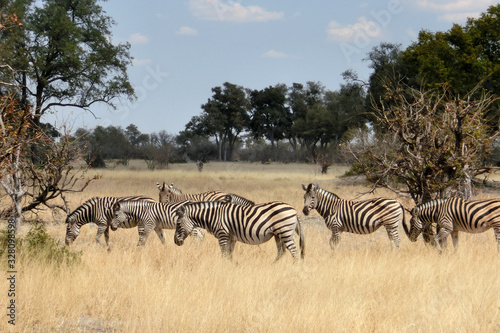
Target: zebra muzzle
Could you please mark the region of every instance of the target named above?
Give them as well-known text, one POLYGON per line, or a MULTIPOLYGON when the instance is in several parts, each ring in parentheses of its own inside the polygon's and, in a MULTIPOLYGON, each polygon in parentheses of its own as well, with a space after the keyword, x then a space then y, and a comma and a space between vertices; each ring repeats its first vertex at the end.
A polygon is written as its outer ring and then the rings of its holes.
POLYGON ((179 246, 183 245, 184 240, 179 238, 180 237, 175 236, 174 239, 175 244, 179 246))

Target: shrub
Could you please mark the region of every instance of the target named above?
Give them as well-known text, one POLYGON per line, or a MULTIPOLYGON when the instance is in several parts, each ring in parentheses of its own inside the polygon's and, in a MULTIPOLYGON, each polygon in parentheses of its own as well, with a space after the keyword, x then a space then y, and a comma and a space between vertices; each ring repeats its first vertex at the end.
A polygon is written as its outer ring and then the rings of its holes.
MULTIPOLYGON (((16 236, 16 245, 15 247, 16 261, 21 262, 31 261, 32 260, 57 266, 64 265, 68 266, 81 263, 81 252, 72 252, 52 236, 46 232, 45 224, 35 222, 31 224, 29 232, 23 237, 16 236)), ((8 238, 9 234, 7 230, 0 230, 0 255, 3 263, 7 263, 8 250, 8 238)))

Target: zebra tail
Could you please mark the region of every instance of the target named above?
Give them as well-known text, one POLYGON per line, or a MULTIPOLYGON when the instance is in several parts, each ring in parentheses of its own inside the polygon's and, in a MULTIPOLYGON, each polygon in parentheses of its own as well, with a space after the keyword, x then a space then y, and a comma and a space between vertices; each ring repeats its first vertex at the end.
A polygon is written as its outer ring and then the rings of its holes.
POLYGON ((305 253, 305 243, 304 234, 302 228, 302 224, 301 224, 299 219, 297 215, 297 222, 296 231, 299 236, 299 244, 301 252, 301 259, 304 259, 305 253))
POLYGON ((407 224, 406 226, 405 217, 405 213, 403 209, 402 225, 405 233, 408 238, 410 238, 410 234, 407 224))

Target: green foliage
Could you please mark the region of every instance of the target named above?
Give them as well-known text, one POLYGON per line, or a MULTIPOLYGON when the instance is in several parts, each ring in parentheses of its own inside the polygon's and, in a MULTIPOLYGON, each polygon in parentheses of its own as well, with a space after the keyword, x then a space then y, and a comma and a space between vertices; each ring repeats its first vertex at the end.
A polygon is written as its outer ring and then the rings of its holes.
POLYGON ((129 43, 113 45, 111 41, 111 26, 115 23, 105 13, 95 0, 70 1, 50 0, 41 2, 32 0, 10 0, 5 5, 8 12, 16 12, 24 26, 22 30, 4 34, 0 40, 0 49, 9 47, 12 51, 3 60, 16 70, 16 81, 28 91, 23 92, 24 98, 33 98, 27 102, 34 106, 35 123, 39 124, 41 115, 56 106, 69 106, 87 109, 95 103, 105 103, 115 108, 114 100, 119 96, 133 98, 134 92, 127 75, 127 67, 131 64, 130 47, 129 43))
POLYGON ((202 115, 193 117, 190 122, 186 125, 186 131, 191 132, 195 135, 202 135, 214 138, 218 147, 218 160, 232 160, 232 152, 235 144, 238 139, 241 132, 248 126, 249 118, 250 102, 243 87, 228 82, 224 82, 223 87, 219 86, 212 88, 213 96, 206 103, 202 105, 202 115))
MULTIPOLYGON (((15 250, 16 252, 16 261, 25 263, 31 261, 41 262, 58 267, 62 265, 67 266, 73 265, 81 263, 81 252, 72 252, 47 232, 44 224, 35 222, 31 224, 30 229, 27 234, 23 237, 16 236, 15 250)), ((7 256, 8 234, 7 230, 0 230, 0 257, 3 263, 7 262, 7 256)))

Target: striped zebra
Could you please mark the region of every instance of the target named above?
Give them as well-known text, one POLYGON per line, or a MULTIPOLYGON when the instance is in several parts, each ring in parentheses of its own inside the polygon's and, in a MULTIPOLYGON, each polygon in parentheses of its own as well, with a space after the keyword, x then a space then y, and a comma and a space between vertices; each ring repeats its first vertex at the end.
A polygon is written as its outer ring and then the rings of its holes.
MULTIPOLYGON (((114 203, 123 200, 147 200, 154 201, 152 198, 140 196, 128 196, 126 197, 95 197, 88 200, 81 205, 68 215, 66 220, 67 228, 65 240, 66 245, 71 244, 76 239, 80 232, 80 228, 84 225, 91 222, 97 224, 98 228, 97 233, 95 238, 98 244, 102 244, 99 239, 104 232, 106 245, 109 245, 109 224, 112 218, 112 207, 114 203)), ((123 225, 122 228, 131 228, 138 225, 133 221, 129 221, 128 223, 123 225)), ((139 228, 139 234, 144 231, 139 228)))
POLYGON ((168 186, 165 182, 161 185, 157 181, 157 187, 159 190, 159 202, 165 203, 168 202, 173 202, 189 200, 194 201, 222 201, 227 202, 231 200, 226 193, 219 191, 210 191, 201 193, 193 194, 183 194, 181 190, 173 186, 173 183, 168 186))
POLYGON ((275 261, 280 259, 284 253, 286 247, 294 259, 298 259, 297 249, 294 238, 294 232, 298 233, 300 240, 301 258, 303 258, 305 249, 303 232, 296 210, 291 206, 282 202, 272 202, 247 206, 221 202, 196 202, 183 205, 177 211, 178 217, 174 240, 177 245, 182 245, 185 239, 192 231, 194 227, 204 228, 218 239, 221 250, 223 256, 232 259, 232 255, 236 241, 254 245, 263 243, 274 237, 276 242, 278 253, 275 261))
POLYGON ((255 204, 255 202, 241 196, 231 193, 229 194, 230 199, 228 198, 230 203, 246 206, 250 206, 255 204))
POLYGON ((402 206, 398 201, 389 199, 379 198, 361 201, 352 201, 340 199, 337 195, 321 188, 316 184, 309 184, 308 186, 302 185, 303 190, 305 191, 303 213, 308 216, 311 210, 316 209, 324 219, 327 227, 331 230, 332 234, 330 241, 330 245, 332 250, 336 248, 340 242, 341 234, 343 231, 357 234, 367 234, 372 233, 382 226, 386 228, 387 233, 393 247, 399 248, 400 240, 397 229, 400 221, 404 222, 404 210, 402 206))
MULTIPOLYGON (((113 213, 111 223, 111 228, 113 231, 130 221, 137 221, 144 231, 139 236, 138 246, 144 246, 150 233, 153 229, 158 235, 162 243, 165 244, 165 240, 163 236, 163 229, 175 229, 176 225, 176 219, 175 210, 190 201, 186 201, 167 203, 160 203, 152 201, 133 201, 120 201, 115 203, 112 208, 113 213)), ((194 230, 194 236, 202 240, 204 237, 203 231, 199 230, 194 230)))
POLYGON ((411 212, 410 226, 410 230, 404 225, 405 232, 412 242, 416 241, 423 228, 436 222, 439 230, 435 237, 434 245, 441 251, 441 241, 445 241, 447 236, 451 234, 452 241, 455 248, 458 244, 458 231, 470 233, 480 233, 493 228, 495 237, 497 242, 497 248, 500 252, 500 199, 464 201, 462 198, 449 198, 447 199, 436 199, 414 207, 411 212))

